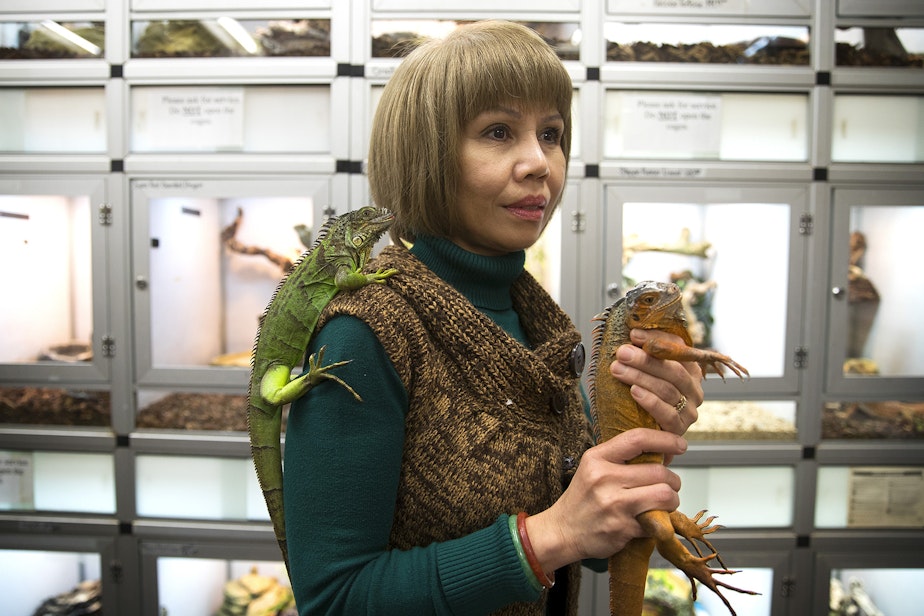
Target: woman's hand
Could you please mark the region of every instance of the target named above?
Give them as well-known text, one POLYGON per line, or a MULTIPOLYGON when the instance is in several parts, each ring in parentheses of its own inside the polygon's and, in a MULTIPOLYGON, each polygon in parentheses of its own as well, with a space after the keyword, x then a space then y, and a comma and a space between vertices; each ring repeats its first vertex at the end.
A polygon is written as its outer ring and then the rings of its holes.
POLYGON ((679 506, 680 477, 661 464, 625 464, 645 451, 673 456, 685 452, 686 446, 684 439, 669 432, 640 428, 630 430, 586 451, 568 489, 552 507, 526 519, 527 530, 538 560, 546 571, 553 571, 561 566, 587 558, 607 558, 621 549, 632 539, 646 535, 635 518, 641 513, 651 510, 673 511, 679 506))
POLYGON ((639 347, 647 341, 658 338, 682 343, 679 337, 657 330, 633 329, 630 334, 633 344, 623 345, 617 349, 616 360, 610 365, 610 371, 617 379, 631 386, 630 391, 636 402, 653 417, 663 429, 681 436, 698 417, 697 407, 703 402, 704 396, 701 384, 703 376, 700 366, 694 362, 681 362, 658 359, 649 355, 639 347))

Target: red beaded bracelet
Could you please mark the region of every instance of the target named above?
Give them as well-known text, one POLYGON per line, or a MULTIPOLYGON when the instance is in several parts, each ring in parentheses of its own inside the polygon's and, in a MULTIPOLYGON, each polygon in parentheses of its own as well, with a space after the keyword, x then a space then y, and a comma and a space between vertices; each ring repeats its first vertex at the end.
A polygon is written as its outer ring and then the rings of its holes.
POLYGON ((555 577, 554 572, 550 575, 546 574, 541 567, 531 545, 527 532, 525 522, 527 515, 525 511, 520 511, 517 516, 517 527, 522 545, 529 565, 533 573, 542 586, 548 589, 552 588, 555 583, 555 577))

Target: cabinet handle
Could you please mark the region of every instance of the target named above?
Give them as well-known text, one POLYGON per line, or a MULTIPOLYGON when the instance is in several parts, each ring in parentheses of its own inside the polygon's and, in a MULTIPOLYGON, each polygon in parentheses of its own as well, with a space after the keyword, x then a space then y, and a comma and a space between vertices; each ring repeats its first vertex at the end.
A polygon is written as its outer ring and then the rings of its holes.
POLYGON ((606 295, 611 299, 618 299, 621 295, 620 287, 618 283, 610 283, 606 288, 606 295))
POLYGON ((845 289, 842 287, 836 286, 832 288, 832 295, 837 299, 843 299, 845 296, 845 289))
POLYGON ((148 287, 148 283, 147 279, 142 275, 137 276, 135 281, 135 285, 138 290, 146 290, 148 287))

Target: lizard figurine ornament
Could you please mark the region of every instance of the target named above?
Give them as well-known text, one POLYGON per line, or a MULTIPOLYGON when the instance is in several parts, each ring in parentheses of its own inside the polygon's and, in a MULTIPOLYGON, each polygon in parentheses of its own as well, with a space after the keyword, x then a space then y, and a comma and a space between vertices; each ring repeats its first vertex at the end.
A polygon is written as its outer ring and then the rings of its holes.
POLYGON ((398 270, 388 269, 368 274, 361 272, 370 257, 374 245, 394 221, 394 214, 382 208, 364 207, 329 220, 320 231, 314 245, 301 256, 279 283, 261 318, 252 353, 247 416, 252 455, 255 469, 287 570, 288 558, 284 521, 281 444, 282 407, 299 398, 320 382, 331 380, 345 387, 360 402, 360 395, 330 370, 349 362, 337 362, 323 366, 324 347, 309 357, 303 375, 292 377, 292 369, 301 365, 321 312, 338 292, 354 290, 373 283, 382 283, 398 270))
MULTIPOLYGON (((748 376, 747 370, 730 358, 718 352, 694 348, 687 330, 681 300, 681 291, 675 284, 647 281, 638 284, 594 319, 593 342, 589 372, 589 393, 596 440, 602 442, 632 428, 641 427, 660 429, 654 418, 636 404, 629 391, 629 387, 611 375, 608 368, 619 346, 630 342, 630 330, 634 328, 663 330, 681 337, 686 344, 646 343, 642 348, 657 358, 697 362, 704 369, 711 366, 723 379, 725 366, 741 378, 748 376)), ((636 518, 649 536, 634 539, 609 559, 611 616, 639 616, 642 612, 646 579, 650 556, 655 546, 664 558, 679 568, 690 578, 696 599, 696 579, 715 592, 734 616, 734 609, 719 590, 720 586, 742 593, 758 594, 731 586, 714 578, 714 574, 731 574, 705 535, 715 532, 720 526, 710 526, 715 516, 700 521, 705 511, 701 511, 692 519, 679 512, 647 511, 636 518), (698 554, 694 557, 679 539, 678 535, 686 539, 698 554), (717 559, 721 569, 709 568, 708 561, 717 559), (704 557, 697 541, 712 552, 704 557)), ((664 463, 663 454, 644 453, 628 463, 664 463)))

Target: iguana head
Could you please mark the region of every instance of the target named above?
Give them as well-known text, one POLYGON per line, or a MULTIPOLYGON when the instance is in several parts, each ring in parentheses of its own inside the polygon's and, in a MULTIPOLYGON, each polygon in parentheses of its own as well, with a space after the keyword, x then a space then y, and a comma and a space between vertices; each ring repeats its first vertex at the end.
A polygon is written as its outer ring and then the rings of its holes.
POLYGON ((680 335, 679 331, 686 332, 686 320, 681 300, 682 296, 680 289, 676 284, 650 281, 645 281, 637 285, 628 291, 625 298, 627 324, 630 328, 653 329, 659 329, 680 335))
POLYGON ((356 210, 350 211, 331 220, 323 235, 335 242, 343 238, 345 249, 368 253, 389 228, 394 221, 395 215, 387 209, 367 206, 356 210))

